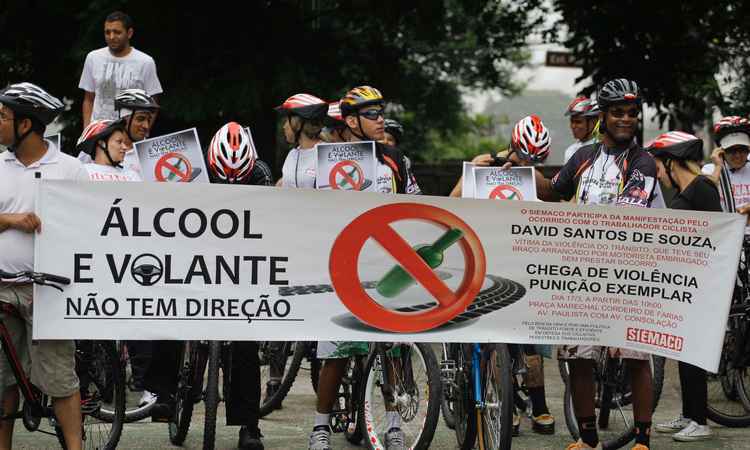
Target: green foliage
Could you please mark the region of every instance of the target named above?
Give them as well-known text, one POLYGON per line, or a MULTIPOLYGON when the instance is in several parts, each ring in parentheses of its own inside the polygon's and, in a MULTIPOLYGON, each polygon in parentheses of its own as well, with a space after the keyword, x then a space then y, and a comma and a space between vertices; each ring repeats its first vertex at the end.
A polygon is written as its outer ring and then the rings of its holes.
POLYGON ((493 117, 480 114, 473 116, 462 114, 459 119, 458 126, 454 129, 441 132, 433 129, 427 133, 426 140, 427 144, 424 152, 418 154, 421 160, 428 162, 437 162, 443 160, 470 160, 477 155, 487 153, 495 153, 506 148, 509 142, 500 135, 497 128, 498 120, 493 117))
POLYGON ((269 0, 206 5, 202 3, 104 0, 53 2, 9 0, 0 12, 0 28, 5 38, 0 49, 0 85, 10 81, 30 80, 74 102, 66 115, 68 142, 79 134, 82 93, 77 87, 86 52, 104 45, 102 32, 104 16, 117 9, 123 10, 135 18, 133 46, 153 56, 165 91, 161 99, 163 110, 156 124, 154 135, 196 125, 203 143, 224 123, 232 119, 251 126, 261 157, 274 164, 278 148, 286 148, 286 143, 277 143, 277 121, 272 108, 294 93, 309 92, 330 100, 338 99, 351 87, 368 83, 381 89, 395 109, 413 114, 413 122, 406 130, 414 141, 424 143, 411 149, 415 152, 428 151, 428 134, 451 135, 459 125, 463 109, 457 86, 493 87, 508 95, 519 89, 510 79, 511 72, 525 63, 524 40, 541 19, 527 13, 541 4, 541 0, 504 1, 500 0, 269 0))

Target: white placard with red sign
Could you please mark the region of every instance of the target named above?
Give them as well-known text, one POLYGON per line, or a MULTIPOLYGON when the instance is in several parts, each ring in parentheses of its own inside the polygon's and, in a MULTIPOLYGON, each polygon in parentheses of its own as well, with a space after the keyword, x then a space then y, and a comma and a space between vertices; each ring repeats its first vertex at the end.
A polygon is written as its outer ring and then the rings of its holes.
POLYGON ((473 166, 474 198, 481 199, 507 200, 524 201, 537 201, 535 178, 535 169, 532 167, 513 167, 506 169, 499 167, 473 166))
POLYGON ((209 180, 205 165, 202 148, 195 128, 147 139, 134 144, 141 167, 141 176, 146 181, 171 182, 186 182, 208 183, 209 180))
POLYGON ((375 143, 371 141, 361 142, 328 143, 316 145, 316 185, 318 189, 331 190, 376 191, 377 181, 375 143))

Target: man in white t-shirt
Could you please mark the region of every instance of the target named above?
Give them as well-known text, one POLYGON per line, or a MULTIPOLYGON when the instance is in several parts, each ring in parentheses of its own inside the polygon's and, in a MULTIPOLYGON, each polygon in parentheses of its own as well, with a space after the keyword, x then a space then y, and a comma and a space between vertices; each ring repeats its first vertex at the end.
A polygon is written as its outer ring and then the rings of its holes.
POLYGON ((163 92, 158 78, 155 63, 152 57, 132 47, 130 43, 133 33, 132 19, 128 15, 121 12, 113 12, 105 19, 104 28, 105 39, 107 46, 90 52, 86 58, 79 86, 85 92, 82 109, 83 122, 84 128, 93 120, 114 120, 118 118, 114 105, 116 95, 122 90, 139 87, 152 97, 163 92))
MULTIPOLYGON (((86 176, 82 164, 77 160, 61 152, 54 143, 43 138, 45 129, 64 108, 62 102, 32 83, 17 83, 0 91, 0 145, 8 146, 8 150, 0 155, 0 250, 0 269, 12 273, 34 270, 34 234, 41 230, 42 224, 35 212, 35 179, 55 179, 78 180, 86 176)), ((66 447, 71 450, 80 450, 82 445, 81 410, 81 396, 78 377, 75 371, 75 343, 70 340, 36 340, 32 346, 33 298, 32 284, 27 280, 17 280, 13 282, 0 282, 0 302, 12 304, 23 317, 5 316, 3 320, 9 332, 18 357, 29 370, 31 382, 53 400, 53 406, 58 425, 62 428, 66 447)), ((9 416, 18 410, 19 394, 16 379, 4 355, 0 360, 0 402, 4 416, 9 416)), ((0 420, 0 450, 12 449, 13 420, 0 420)))
POLYGON ((584 146, 592 144, 596 141, 595 137, 596 125, 598 121, 599 108, 595 102, 584 96, 580 96, 571 101, 566 110, 565 116, 569 116, 570 127, 573 137, 577 140, 567 148, 564 153, 564 164, 575 154, 577 150, 584 146))

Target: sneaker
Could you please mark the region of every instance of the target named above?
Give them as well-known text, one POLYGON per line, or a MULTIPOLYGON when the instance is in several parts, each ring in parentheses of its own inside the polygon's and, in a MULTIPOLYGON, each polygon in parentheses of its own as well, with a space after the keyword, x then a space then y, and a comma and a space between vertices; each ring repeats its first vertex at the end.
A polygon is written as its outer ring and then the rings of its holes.
POLYGON ((241 426, 239 433, 239 438, 237 447, 241 450, 264 450, 264 446, 261 440, 262 435, 257 427, 255 430, 251 431, 245 426, 241 426))
MULTIPOLYGON (((566 450, 586 450, 591 449, 593 448, 579 439, 576 443, 571 444, 566 447, 566 450)), ((602 445, 600 441, 597 446, 592 449, 596 450, 602 450, 602 445)))
POLYGON ((406 450, 405 443, 405 433, 399 428, 393 428, 389 429, 385 436, 385 450, 406 450))
POLYGON ((330 441, 331 430, 330 427, 322 425, 324 426, 318 426, 314 428, 310 436, 308 450, 331 450, 330 441))
POLYGON ((520 429, 521 417, 518 415, 514 413, 512 421, 512 437, 516 437, 520 435, 520 429))
POLYGON ((532 426, 532 430, 537 433, 542 434, 554 434, 555 430, 555 419, 551 414, 547 413, 548 414, 542 414, 538 416, 531 416, 532 426))
POLYGON ((142 407, 155 402, 157 401, 156 395, 146 390, 144 390, 139 402, 138 407, 142 407))
POLYGON ((669 421, 662 423, 657 424, 653 427, 657 432, 668 433, 675 433, 685 428, 690 424, 691 420, 683 417, 684 416, 679 416, 669 421))
MULTIPOLYGON (((263 403, 266 403, 270 397, 272 397, 280 388, 280 381, 276 380, 271 380, 266 383, 266 393, 264 398, 263 403)), ((282 409, 282 402, 280 402, 273 408, 278 410, 282 409)))
POLYGON ((689 442, 708 439, 712 437, 712 431, 708 425, 700 425, 696 422, 691 420, 688 426, 687 426, 672 436, 675 441, 689 442))

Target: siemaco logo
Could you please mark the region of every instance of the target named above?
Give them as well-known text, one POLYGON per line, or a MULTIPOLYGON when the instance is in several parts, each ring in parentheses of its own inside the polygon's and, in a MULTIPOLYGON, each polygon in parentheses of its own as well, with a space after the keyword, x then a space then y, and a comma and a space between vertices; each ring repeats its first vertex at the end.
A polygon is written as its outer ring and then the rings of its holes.
POLYGON ((626 331, 626 340, 628 341, 640 343, 675 351, 682 351, 684 342, 684 338, 680 336, 650 330, 630 327, 626 331))

